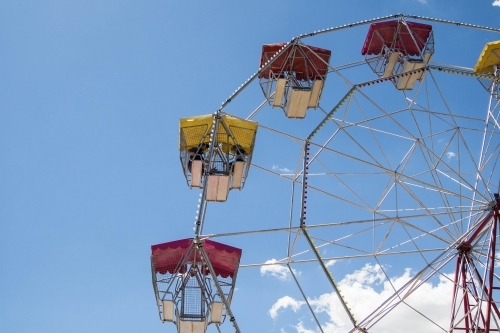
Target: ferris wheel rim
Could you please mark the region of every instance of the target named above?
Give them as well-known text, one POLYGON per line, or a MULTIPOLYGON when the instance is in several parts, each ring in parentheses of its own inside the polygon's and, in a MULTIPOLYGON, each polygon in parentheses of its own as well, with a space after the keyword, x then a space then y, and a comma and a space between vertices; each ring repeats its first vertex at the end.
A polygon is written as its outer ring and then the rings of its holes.
MULTIPOLYGON (((320 331, 324 332, 291 266, 313 262, 319 263, 329 279, 324 260, 333 261, 347 259, 372 258, 381 269, 394 292, 381 305, 358 323, 342 299, 340 300, 353 326, 349 332, 359 331, 364 332, 375 325, 400 304, 413 307, 400 297, 403 293, 408 296, 433 277, 437 275, 451 281, 450 277, 439 270, 458 256, 456 250, 474 231, 481 222, 482 217, 488 216, 492 197, 489 186, 494 176, 492 172, 483 178, 482 167, 491 162, 495 171, 497 162, 491 154, 485 157, 482 152, 475 174, 457 172, 445 159, 445 150, 437 154, 424 144, 416 144, 420 140, 430 140, 454 130, 448 129, 416 137, 396 120, 400 113, 430 113, 429 109, 421 108, 403 90, 403 95, 409 103, 408 107, 382 114, 378 118, 388 118, 401 128, 401 133, 383 131, 370 125, 376 118, 369 118, 353 123, 336 116, 336 112, 358 94, 363 95, 365 87, 381 84, 389 84, 403 76, 421 72, 434 81, 432 71, 491 80, 491 76, 473 73, 470 68, 446 64, 430 63, 424 67, 400 74, 353 84, 339 73, 349 90, 330 111, 324 110, 320 104, 317 109, 326 116, 309 135, 302 138, 265 125, 259 127, 290 139, 299 147, 304 147, 294 172, 285 173, 254 162, 251 166, 292 183, 288 227, 269 229, 239 231, 201 235, 201 228, 197 233, 200 239, 280 232, 288 235, 288 252, 285 258, 258 264, 240 264, 240 268, 248 268, 281 265, 286 266, 298 287, 320 331), (351 224, 362 224, 364 220, 352 220, 339 223, 302 224, 293 227, 292 212, 294 205, 305 206, 305 202, 294 203, 294 187, 303 188, 334 197, 340 201, 373 214, 374 218, 365 223, 377 221, 378 225, 355 232, 352 237, 387 224, 401 225, 409 238, 399 244, 385 245, 385 239, 375 252, 363 251, 358 255, 320 257, 317 250, 328 244, 348 248, 338 240, 331 240, 309 235, 308 229, 334 228, 351 224), (340 131, 351 128, 361 128, 373 133, 388 135, 400 140, 405 140, 415 143, 402 160, 410 161, 413 151, 420 149, 429 170, 412 173, 406 170, 407 164, 402 162, 395 168, 382 153, 383 158, 372 156, 368 150, 357 144, 369 157, 364 159, 351 156, 356 162, 367 164, 371 168, 376 168, 380 172, 335 172, 328 170, 322 173, 307 173, 308 166, 324 151, 348 157, 345 152, 326 147, 335 134, 323 144, 314 141, 316 136, 327 123, 334 123, 340 131), (343 198, 306 182, 307 178, 334 176, 342 184, 342 177, 370 175, 390 175, 390 179, 375 206, 356 193, 356 189, 343 183, 355 199, 343 198), (391 279, 380 258, 419 253, 426 265, 399 289, 392 285, 391 279), (398 186, 418 203, 414 208, 399 207, 388 209, 382 205, 387 195, 398 186), (460 203, 429 207, 411 187, 434 191, 440 195, 444 204, 451 202, 450 198, 455 196, 460 203), (429 232, 406 221, 420 217, 414 212, 422 212, 421 217, 434 217, 437 227, 429 232), (422 248, 415 241, 424 236, 434 237, 447 246, 422 248), (310 250, 294 252, 299 236, 304 236, 311 245, 310 250), (448 190, 439 177, 444 177, 459 185, 458 189, 448 190), (309 147, 320 148, 310 158, 306 158, 309 147), (316 259, 299 259, 305 253, 315 254, 316 259), (416 249, 410 252, 403 247, 412 242, 416 249), (416 236, 408 232, 407 227, 423 233, 416 236), (450 221, 443 223, 437 216, 448 216, 450 221), (461 226, 466 219, 470 222, 466 228, 461 226), (311 244, 315 240, 324 244, 319 246, 311 244), (434 254, 432 260, 422 253, 434 254), (432 181, 424 181, 427 172, 432 181), (468 181, 472 175, 476 176, 475 182, 468 181), (473 191, 472 199, 467 191, 473 191), (463 201, 470 202, 467 206, 463 201), (484 158, 487 164, 482 164, 484 158)), ((298 36, 284 46, 274 57, 281 55, 291 45, 297 43, 309 48, 301 40, 308 37, 394 18, 412 18, 499 32, 500 28, 496 29, 436 19, 397 14, 298 36)), ((465 116, 455 115, 447 105, 444 112, 434 112, 433 116, 454 124, 459 128, 457 119, 475 121, 481 119, 465 116)), ((266 64, 242 84, 222 105, 215 113, 220 114, 265 68, 266 64)), ((476 256, 478 265, 486 267, 485 259, 488 255, 482 250, 474 250, 476 245, 483 249, 488 246, 485 239, 479 237, 473 245, 472 253, 476 256)), ((361 61, 344 65, 328 67, 332 74, 361 65, 361 61)), ((254 119, 270 100, 265 99, 246 119, 254 119)), ((483 145, 489 147, 494 131, 484 129, 483 145)), ((443 330, 447 331, 417 309, 412 309, 443 330)), ((334 292, 341 296, 335 284, 330 282, 334 292)), ((497 118, 492 117, 493 126, 498 127, 497 118)), ((472 156, 470 148, 465 145, 465 152, 472 156)), ((301 207, 301 220, 305 213, 305 207, 301 207)), ((462 131, 477 129, 460 127, 462 131)), ((381 152, 382 145, 376 141, 381 152)))

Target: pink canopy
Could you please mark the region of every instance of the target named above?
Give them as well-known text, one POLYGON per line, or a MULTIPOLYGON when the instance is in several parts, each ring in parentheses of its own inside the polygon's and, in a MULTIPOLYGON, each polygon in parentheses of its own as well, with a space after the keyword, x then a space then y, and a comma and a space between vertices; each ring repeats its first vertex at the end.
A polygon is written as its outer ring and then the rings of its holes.
MULTIPOLYGON (((321 79, 321 76, 326 75, 331 54, 331 50, 322 49, 317 47, 300 45, 293 45, 277 58, 273 60, 272 64, 259 74, 259 78, 270 78, 272 71, 275 75, 283 72, 287 72, 291 71, 295 72, 295 77, 299 80, 304 80, 321 79)), ((286 43, 280 43, 278 44, 269 44, 263 45, 260 63, 260 67, 264 66, 272 57, 286 45, 286 43)))
POLYGON ((396 20, 392 21, 387 21, 371 24, 362 49, 362 55, 371 55, 382 54, 385 47, 396 49, 406 55, 414 56, 418 56, 423 49, 432 31, 432 26, 430 25, 406 21, 406 24, 396 20), (415 39, 414 41, 406 25, 407 24, 415 39))
MULTIPOLYGON (((186 263, 201 262, 201 257, 192 239, 183 239, 151 246, 154 269, 157 273, 164 274, 169 273, 173 274, 177 272, 184 273, 187 267, 182 267, 175 271, 187 255, 192 245, 194 247, 186 263)), ((238 268, 242 250, 237 248, 209 240, 201 241, 216 275, 219 275, 225 278, 229 276, 233 277, 238 268)), ((210 271, 203 272, 208 275, 210 271)))

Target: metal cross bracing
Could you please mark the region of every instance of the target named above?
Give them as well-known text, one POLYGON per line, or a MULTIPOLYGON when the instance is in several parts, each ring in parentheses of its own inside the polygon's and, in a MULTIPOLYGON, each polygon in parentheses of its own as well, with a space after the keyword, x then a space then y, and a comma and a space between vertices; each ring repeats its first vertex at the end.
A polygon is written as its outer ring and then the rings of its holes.
MULTIPOLYGON (((197 213, 195 232, 198 239, 273 234, 286 235, 286 255, 274 262, 241 264, 240 268, 285 266, 294 280, 311 316, 321 332, 326 331, 319 309, 309 291, 292 268, 315 263, 320 267, 328 284, 331 292, 349 324, 342 327, 348 332, 375 332, 390 321, 398 322, 396 315, 405 309, 416 315, 424 322, 418 329, 438 332, 445 331, 487 332, 498 330, 498 309, 494 299, 499 277, 495 274, 497 210, 493 209, 494 194, 499 192, 499 169, 500 135, 498 101, 492 96, 485 117, 482 105, 474 105, 475 112, 463 112, 459 94, 465 94, 455 86, 470 86, 474 77, 497 83, 498 77, 474 73, 471 69, 460 66, 430 62, 424 67, 401 74, 356 83, 344 72, 365 63, 353 62, 348 65, 329 65, 329 75, 336 75, 345 85, 346 92, 332 108, 317 107, 325 117, 313 126, 309 135, 301 136, 262 122, 259 127, 269 135, 283 137, 296 154, 295 170, 279 171, 256 159, 251 166, 263 173, 281 178, 290 183, 292 190, 289 201, 290 212, 285 225, 270 228, 203 235, 207 202, 202 188, 197 213), (340 291, 344 275, 367 267, 378 274, 377 278, 384 281, 383 297, 368 305, 355 298, 352 290, 340 291), (448 307, 451 317, 444 318, 421 304, 421 290, 434 283, 449 287, 448 307), (402 76, 422 71, 422 79, 412 91, 396 91, 392 82, 402 76), (403 267, 406 259, 416 264, 404 282, 393 280, 391 267, 403 267), (450 87, 443 84, 443 76, 453 76, 458 85, 450 87), (324 214, 334 206, 334 214, 324 214)), ((404 19, 408 18, 500 33, 498 29, 428 18, 398 14, 297 36, 276 55, 303 39, 395 18, 404 19)), ((252 83, 264 66, 247 80, 225 101, 217 112, 221 112, 252 83)), ((266 107, 265 100, 247 118, 257 118, 266 107)), ((237 332, 239 328, 235 320, 231 320, 237 332)), ((234 319, 228 302, 227 308, 234 319)))
POLYGON ((450 331, 476 332, 481 331, 487 333, 499 330, 500 312, 494 298, 494 291, 500 289, 495 273, 496 240, 498 236, 498 224, 500 204, 500 199, 497 193, 491 207, 491 211, 477 226, 472 234, 457 247, 458 255, 456 263, 451 318, 450 331), (485 257, 482 252, 474 250, 477 246, 489 248, 485 257))
MULTIPOLYGON (((485 129, 483 118, 467 118, 466 122, 450 110, 446 112, 436 112, 415 104, 415 97, 409 101, 409 108, 405 110, 388 111, 381 107, 365 93, 355 88, 345 98, 346 105, 341 114, 332 113, 327 122, 336 124, 325 144, 318 144, 307 170, 311 170, 313 161, 327 154, 335 154, 338 162, 351 160, 361 164, 358 170, 342 170, 334 171, 331 167, 325 171, 343 185, 342 192, 328 191, 322 183, 315 187, 308 181, 309 194, 312 188, 332 197, 347 208, 351 206, 387 220, 356 231, 339 239, 337 244, 353 253, 380 258, 383 253, 412 245, 412 250, 421 254, 431 249, 429 238, 438 241, 445 248, 437 260, 432 261, 422 256, 427 265, 409 283, 398 290, 379 307, 361 322, 361 327, 370 328, 399 304, 409 305, 404 301, 425 282, 453 261, 453 252, 458 242, 483 214, 491 199, 491 191, 498 190, 498 173, 495 161, 498 157, 498 144, 496 118, 489 109, 485 129), (360 98, 368 100, 381 113, 365 117, 369 113, 360 111, 363 115, 357 122, 347 120, 351 108, 362 110, 360 98), (347 238, 354 238, 369 231, 374 232, 374 245, 373 252, 346 242, 347 238), (368 193, 364 193, 362 187, 366 184, 348 179, 355 176, 373 182, 375 178, 380 178, 380 192, 371 200, 368 193), (473 158, 475 151, 466 141, 473 140, 466 131, 475 131, 481 139, 477 143, 488 141, 488 148, 480 150, 481 159, 473 158), (401 151, 400 159, 391 159, 390 150, 399 146, 393 140, 401 140, 405 149, 401 151), (416 114, 421 112, 445 122, 446 126, 442 127, 426 118, 422 122, 416 114), (396 118, 407 111, 415 124, 414 133, 409 128, 406 119, 396 118), (457 164, 452 166, 447 151, 453 151, 461 157, 457 164), (391 130, 370 124, 389 118, 391 130), (388 247, 390 237, 395 235, 408 239, 388 247), (383 230, 383 236, 375 245, 376 229, 383 230), (441 143, 444 148, 436 149, 445 132, 448 138, 441 143), (389 146, 383 140, 382 136, 394 137, 389 146), (413 221, 408 218, 416 213, 422 213, 419 218, 413 221), (353 128, 361 128, 363 132, 355 135, 353 128), (490 160, 491 169, 480 161, 490 160), (395 230, 398 225, 404 228, 403 233, 395 230), (346 148, 346 141, 350 141, 353 146, 346 148), (341 138, 336 146, 331 141, 341 138), (417 206, 402 207, 412 202, 417 206), (411 235, 412 229, 422 233, 411 235), (367 136, 373 140, 372 144, 366 140, 367 136), (392 209, 384 207, 387 202, 392 209), (395 199, 389 199, 393 194, 395 199), (383 229, 389 223, 389 228, 383 229)), ((431 318, 419 311, 415 310, 432 322, 431 318)), ((340 169, 331 163, 327 165, 340 169)))
MULTIPOLYGON (((500 330, 500 312, 496 300, 498 296, 496 290, 500 289, 498 278, 495 271, 497 253, 496 246, 498 235, 498 229, 500 202, 498 191, 488 206, 489 213, 472 229, 473 233, 457 247, 458 255, 456 262, 451 314, 450 331, 481 332, 488 333, 500 330)), ((491 96, 485 123, 487 129, 491 127, 490 118, 495 123, 494 98, 498 84, 495 80, 491 86, 491 96)), ((485 153, 492 142, 492 138, 485 130, 480 150, 479 165, 488 158, 485 153)), ((476 185, 480 177, 476 176, 476 185)), ((493 127, 498 126, 494 123, 493 127)))
MULTIPOLYGON (((195 230, 195 237, 194 241, 199 252, 203 259, 204 263, 208 269, 215 287, 216 295, 224 305, 224 310, 227 314, 232 325, 236 333, 240 332, 238 324, 230 306, 230 299, 227 298, 227 293, 224 293, 223 289, 206 253, 200 240, 200 236, 203 230, 203 226, 205 221, 205 217, 207 206, 206 196, 207 192, 208 177, 206 175, 203 179, 203 184, 200 195, 199 203, 197 208, 194 232, 195 230)), ((220 124, 219 119, 220 110, 216 112, 210 134, 210 146, 207 158, 210 162, 213 158, 215 147, 214 143, 215 141, 215 133, 218 133, 218 127, 220 124)), ((220 324, 218 322, 216 325, 218 331, 220 332, 220 324)), ((209 170, 204 170, 207 175, 209 170)))

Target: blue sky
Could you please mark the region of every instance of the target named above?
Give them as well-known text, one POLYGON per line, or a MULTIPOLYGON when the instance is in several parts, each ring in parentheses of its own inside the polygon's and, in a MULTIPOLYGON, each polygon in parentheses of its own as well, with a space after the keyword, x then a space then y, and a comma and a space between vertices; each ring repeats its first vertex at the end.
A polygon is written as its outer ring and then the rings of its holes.
MULTIPOLYGON (((178 146, 178 119, 183 117, 214 112, 229 95, 257 69, 262 44, 288 41, 299 34, 376 17, 399 13, 426 16, 499 28, 500 5, 494 6, 491 0, 472 3, 464 0, 449 2, 431 0, 361 1, 254 1, 250 2, 92 1, 2 1, 0 6, 0 329, 4 332, 175 332, 175 326, 160 323, 151 284, 150 245, 191 236, 199 191, 187 187, 180 168, 178 146)), ((251 169, 246 188, 231 194, 227 204, 209 204, 205 232, 210 233, 249 230, 288 225, 290 184, 251 169)), ((279 322, 268 312, 278 298, 296 293, 290 280, 275 279, 258 270, 241 269, 233 302, 242 331, 293 332, 301 330, 293 312, 279 322)), ((219 239, 243 250, 243 263, 282 258, 286 245, 273 243, 273 235, 256 239, 219 239)), ((268 169, 293 168, 292 159, 300 153, 301 145, 266 141, 267 136, 258 139, 259 163, 268 169)), ((331 47, 335 64, 350 63, 361 59, 362 30, 343 33, 331 47)), ((447 58, 445 50, 435 41, 441 60, 470 68, 490 35, 481 36, 475 45, 447 58)), ((286 122, 283 115, 274 110, 275 114, 262 117, 277 128, 303 137, 322 117, 312 115, 306 124, 286 122)), ((263 101, 257 96, 258 84, 229 107, 228 112, 244 118, 263 101)), ((442 29, 449 40, 475 39, 459 30, 442 29)), ((327 98, 330 107, 346 92, 344 87, 327 98)), ((326 44, 326 39, 318 38, 318 44, 326 44)), ((303 325, 310 327, 309 319, 304 319, 303 325)), ((488 104, 485 96, 481 111, 488 104)), ((466 82, 476 88, 477 81, 466 82)))

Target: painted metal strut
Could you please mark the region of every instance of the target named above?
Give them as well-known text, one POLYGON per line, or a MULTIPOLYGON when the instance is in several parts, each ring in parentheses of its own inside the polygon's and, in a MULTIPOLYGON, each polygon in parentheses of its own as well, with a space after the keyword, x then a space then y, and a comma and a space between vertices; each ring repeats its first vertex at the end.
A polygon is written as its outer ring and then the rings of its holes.
POLYGON ((491 210, 477 225, 475 229, 468 238, 457 247, 458 253, 455 272, 451 314, 450 332, 461 331, 468 333, 480 333, 499 332, 497 321, 496 328, 492 328, 492 315, 500 319, 500 312, 493 298, 493 290, 500 290, 499 286, 494 286, 495 272, 495 262, 497 231, 500 218, 500 195, 494 194, 495 200, 490 204, 491 210), (485 263, 480 262, 480 257, 474 248, 478 246, 484 246, 487 240, 488 251, 485 263), (484 267, 484 276, 479 272, 478 267, 484 267))

